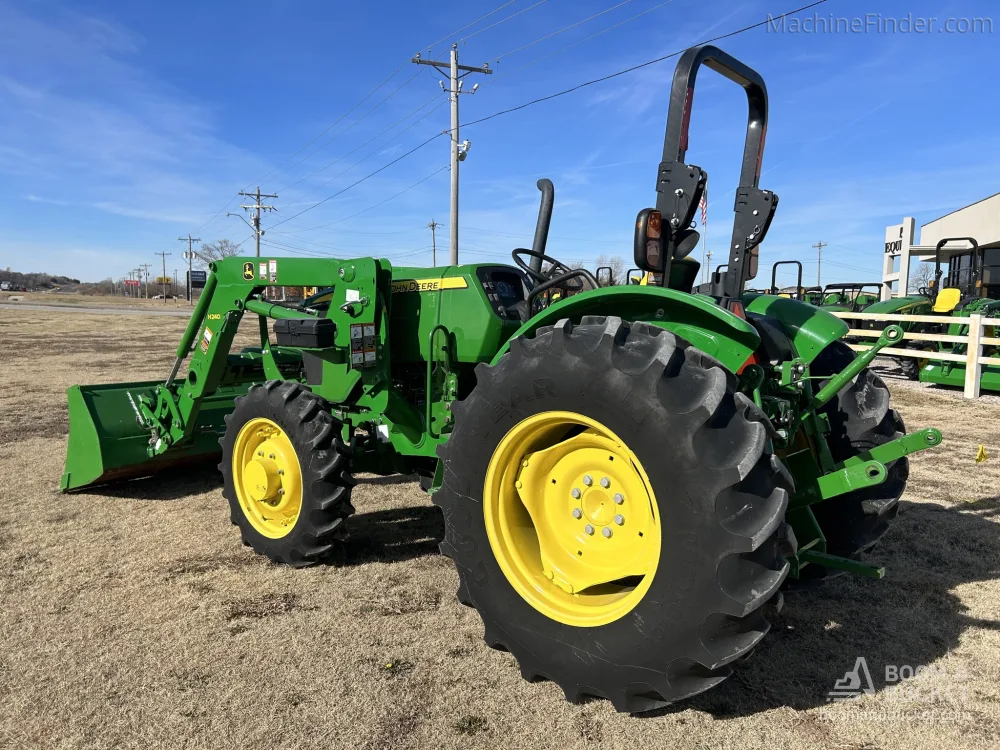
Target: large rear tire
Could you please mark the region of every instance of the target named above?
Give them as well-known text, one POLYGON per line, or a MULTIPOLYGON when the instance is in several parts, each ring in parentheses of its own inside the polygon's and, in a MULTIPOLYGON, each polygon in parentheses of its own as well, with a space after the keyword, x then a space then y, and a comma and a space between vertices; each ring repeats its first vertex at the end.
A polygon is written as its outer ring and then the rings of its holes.
POLYGON ((330 553, 336 540, 344 533, 344 520, 355 511, 349 500, 354 481, 350 473, 350 448, 341 441, 341 423, 331 415, 329 404, 296 381, 273 381, 252 386, 244 397, 236 398, 234 411, 226 417, 227 431, 220 441, 223 456, 219 468, 224 478, 223 494, 230 504, 232 522, 239 527, 244 543, 275 562, 303 567, 318 563, 330 553))
POLYGON ((571 702, 591 695, 610 699, 618 711, 647 711, 711 688, 730 674, 732 663, 749 652, 768 631, 764 605, 776 597, 789 568, 783 556, 794 551, 794 540, 783 519, 792 482, 781 462, 767 451, 767 417, 737 390, 735 377, 715 360, 659 327, 612 318, 585 317, 577 327, 566 320, 514 341, 496 366, 479 365, 475 390, 455 408, 455 429, 441 452, 445 481, 433 500, 444 512, 446 534, 440 550, 455 561, 460 579, 458 598, 482 615, 487 645, 511 651, 529 682, 544 678, 557 682, 571 702), (584 574, 575 568, 577 557, 591 566, 584 574))
MULTIPOLYGON (((904 492, 909 472, 908 459, 904 457, 887 464, 887 479, 881 484, 846 494, 811 506, 827 541, 827 553, 855 559, 873 548, 889 529, 891 521, 897 516, 899 499, 904 492)), ((866 368, 821 411, 830 418, 832 428, 829 443, 833 459, 838 462, 905 435, 905 426, 899 413, 891 408, 889 391, 879 376, 866 368)), ((814 375, 831 375, 841 371, 853 361, 855 353, 840 341, 830 345, 812 364, 811 370, 814 375)), ((835 577, 843 572, 811 564, 803 569, 802 580, 815 580, 835 577)))

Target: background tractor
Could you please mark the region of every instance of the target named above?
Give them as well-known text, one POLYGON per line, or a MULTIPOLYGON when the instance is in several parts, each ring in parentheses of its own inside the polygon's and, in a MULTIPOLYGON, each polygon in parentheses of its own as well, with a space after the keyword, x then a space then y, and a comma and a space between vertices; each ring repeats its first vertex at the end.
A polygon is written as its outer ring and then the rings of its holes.
MULTIPOLYGON (((991 263, 987 265, 987 250, 981 247, 973 237, 944 238, 937 243, 935 250, 935 272, 928 288, 920 291, 930 300, 934 299, 928 314, 942 315, 942 324, 924 324, 920 332, 943 333, 954 336, 968 336, 969 325, 961 320, 975 314, 993 318, 1000 310, 1000 258, 997 250, 989 250, 991 263), (947 248, 947 243, 962 242, 968 246, 963 248, 947 248), (947 262, 947 271, 941 266, 947 262)), ((962 387, 965 380, 965 363, 927 359, 923 360, 915 359, 910 371, 916 370, 920 381, 962 387)), ((1000 367, 987 365, 982 367, 981 388, 988 390, 1000 390, 1000 367)), ((930 351, 940 351, 957 354, 965 353, 967 345, 945 342, 915 342, 930 351)), ((994 356, 995 347, 987 347, 984 353, 988 356, 994 356)))
POLYGON ((826 312, 796 300, 768 295, 742 297, 779 199, 758 186, 769 106, 764 82, 755 71, 712 46, 684 52, 673 76, 663 155, 656 174, 656 206, 638 212, 633 256, 647 283, 600 288, 589 272, 568 267, 544 251, 552 201, 546 180, 534 246, 514 251, 515 265, 479 264, 424 269, 394 266, 382 259, 229 258, 215 263, 176 353, 176 362, 164 381, 69 388, 70 434, 63 491, 166 471, 196 460, 220 461, 225 497, 244 542, 273 561, 301 567, 323 561, 348 531, 355 472, 416 474, 443 514, 446 534, 439 548, 457 565, 459 600, 478 610, 488 645, 512 652, 526 680, 554 680, 571 700, 602 696, 623 712, 653 709, 713 687, 764 637, 787 582, 810 583, 844 572, 880 578, 884 570, 859 558, 886 532, 906 483, 909 454, 939 444, 941 433, 929 428, 907 434, 884 385, 866 366, 881 348, 901 339, 899 327, 887 327, 873 348, 858 358, 840 341, 848 326, 826 312), (688 256, 699 240, 691 224, 707 183, 706 171, 685 161, 695 79, 703 64, 744 88, 748 104, 747 130, 728 266, 695 294, 699 264, 688 256), (275 285, 318 286, 323 296, 295 308, 269 302, 264 292, 275 285), (231 353, 236 328, 246 316, 256 316, 260 346, 231 353), (553 289, 575 290, 554 302, 553 289))

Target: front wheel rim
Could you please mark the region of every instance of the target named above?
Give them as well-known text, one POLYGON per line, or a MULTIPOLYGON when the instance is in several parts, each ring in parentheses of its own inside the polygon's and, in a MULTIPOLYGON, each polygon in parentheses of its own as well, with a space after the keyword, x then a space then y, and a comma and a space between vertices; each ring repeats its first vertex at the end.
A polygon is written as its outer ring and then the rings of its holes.
POLYGON ((274 421, 263 417, 252 419, 245 423, 237 435, 234 445, 232 459, 232 475, 234 488, 241 510, 254 529, 265 537, 276 539, 289 535, 295 525, 302 510, 302 474, 297 454, 287 433, 274 421))
POLYGON ((486 530, 493 553, 509 583, 528 604, 550 619, 572 626, 591 627, 607 624, 624 616, 640 602, 651 585, 660 558, 661 534, 659 511, 649 479, 637 457, 617 435, 596 420, 574 412, 552 411, 525 418, 504 436, 490 460, 484 485, 484 507, 486 530))

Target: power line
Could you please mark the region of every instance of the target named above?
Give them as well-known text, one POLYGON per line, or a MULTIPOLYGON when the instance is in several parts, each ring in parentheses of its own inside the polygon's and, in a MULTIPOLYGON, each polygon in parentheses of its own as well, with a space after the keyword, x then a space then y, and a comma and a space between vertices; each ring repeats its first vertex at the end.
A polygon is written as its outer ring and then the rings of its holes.
MULTIPOLYGON (((393 195, 369 207, 350 215, 337 220, 316 226, 292 231, 294 232, 280 232, 277 234, 297 234, 309 231, 313 231, 349 220, 380 206, 413 189, 443 171, 448 169, 447 164, 393 195)), ((371 233, 374 234, 397 234, 412 231, 410 230, 405 230, 403 232, 371 233)))
POLYGON ((590 21, 598 17, 632 2, 632 0, 624 0, 617 4, 561 29, 495 57, 494 59, 497 63, 501 59, 515 53, 522 51, 539 43, 545 41, 590 21))
MULTIPOLYGON (((282 188, 283 191, 310 178, 319 174, 340 161, 370 144, 389 131, 438 98, 436 96, 377 135, 310 174, 282 188)), ((438 106, 433 108, 384 143, 375 151, 357 162, 347 169, 331 178, 321 185, 297 197, 297 201, 322 188, 382 150, 386 146, 400 137, 421 122, 447 102, 441 101, 438 106)))
MULTIPOLYGON (((577 46, 593 39, 663 7, 669 4, 674 0, 664 0, 664 1, 631 17, 603 29, 591 35, 566 46, 560 49, 542 56, 509 71, 501 73, 489 82, 489 85, 494 85, 500 80, 545 60, 563 53, 577 46)), ((513 53, 505 53, 508 55, 513 53)))
POLYGON ((453 38, 454 36, 488 18, 517 1, 518 0, 509 0, 487 14, 461 28, 446 35, 432 44, 421 49, 421 51, 428 51, 438 44, 453 38))
POLYGON ((188 272, 186 286, 186 294, 189 304, 193 305, 192 277, 193 260, 197 254, 193 251, 193 243, 199 243, 203 240, 199 238, 192 238, 190 233, 185 237, 177 238, 178 241, 187 242, 188 246, 188 250, 182 254, 184 259, 188 261, 188 272))
MULTIPOLYGON (((372 89, 359 101, 313 138, 291 155, 277 165, 256 182, 262 182, 317 141, 371 97, 411 63, 407 60, 376 86, 372 89)), ((517 1, 509 0, 489 13, 451 33, 437 42, 421 49, 428 50, 441 41, 450 38, 482 21, 517 1)), ((238 194, 230 198, 227 203, 195 231, 200 231, 215 221, 220 215, 226 211, 239 196, 238 194)))
MULTIPOLYGON (((396 95, 400 91, 412 82, 418 76, 415 74, 403 83, 344 129, 334 135, 319 147, 305 156, 297 162, 286 169, 276 173, 275 177, 285 174, 299 165, 311 158, 329 145, 338 138, 349 131, 376 110, 383 104, 396 95)), ((407 118, 424 107, 426 103, 410 114, 407 118)), ((347 113, 338 120, 338 122, 344 118, 347 113)), ((297 184, 300 180, 291 184, 297 184)))
MULTIPOLYGON (((620 76, 683 54, 685 48, 604 76, 581 83, 567 89, 497 112, 462 125, 463 127, 482 123, 526 108, 620 76)), ((450 134, 449 130, 432 136, 415 147, 352 184, 274 225, 279 226, 331 200, 399 162, 426 146, 441 135, 450 134)), ((759 22, 699 42, 691 46, 698 46, 733 37, 789 16, 794 15, 826 3, 829 0, 817 0, 811 3, 775 16, 771 15, 759 22)))
MULTIPOLYGON (((664 61, 682 54, 689 48, 685 48, 595 79, 589 80, 558 92, 537 98, 517 106, 506 109, 468 123, 462 123, 461 128, 482 123, 503 115, 518 111, 526 108, 576 91, 664 61)), ((823 4, 829 0, 817 0, 809 4, 776 16, 769 15, 766 19, 730 32, 700 41, 690 46, 700 46, 738 35, 823 4)))
POLYGON ((255 198, 255 203, 250 205, 241 205, 241 208, 251 214, 252 222, 248 222, 239 214, 235 214, 227 213, 227 216, 234 215, 244 221, 252 230, 256 239, 256 256, 260 257, 260 239, 264 232, 261 226, 261 211, 277 211, 275 206, 260 203, 262 198, 278 199, 278 194, 262 194, 259 185, 254 193, 249 193, 241 190, 238 194, 242 196, 255 198))
POLYGON ((458 43, 451 47, 449 61, 423 60, 418 53, 412 60, 414 64, 432 66, 439 70, 447 70, 449 84, 447 88, 441 82, 441 86, 449 96, 451 118, 450 139, 450 161, 451 175, 450 198, 450 265, 458 265, 459 242, 459 184, 460 164, 467 156, 471 143, 467 140, 463 143, 459 143, 459 102, 461 94, 475 94, 480 84, 476 83, 469 91, 463 91, 463 78, 474 73, 492 75, 492 71, 487 64, 478 67, 458 64, 458 43))
POLYGON ((423 148, 436 139, 444 135, 444 133, 437 133, 410 150, 348 186, 325 198, 295 214, 275 224, 274 228, 290 221, 344 193, 404 159, 423 148))
POLYGON ((458 41, 462 44, 475 36, 502 24, 547 2, 549 0, 539 0, 539 1, 528 7, 514 13, 490 25, 471 33, 458 41))

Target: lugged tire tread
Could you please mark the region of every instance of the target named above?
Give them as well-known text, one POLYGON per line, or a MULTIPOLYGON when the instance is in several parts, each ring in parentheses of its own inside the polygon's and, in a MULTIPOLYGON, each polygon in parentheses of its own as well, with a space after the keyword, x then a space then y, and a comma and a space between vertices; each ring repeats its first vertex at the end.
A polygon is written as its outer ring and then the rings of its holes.
POLYGON ((301 383, 277 380, 251 386, 246 395, 238 398, 230 417, 248 411, 244 419, 227 419, 227 431, 220 441, 224 457, 218 468, 224 475, 223 496, 229 501, 232 522, 240 528, 243 543, 274 562, 299 567, 315 565, 329 556, 343 532, 346 519, 355 511, 350 502, 350 492, 355 482, 350 473, 350 460, 339 437, 341 423, 331 414, 329 404, 301 383), (264 412, 268 408, 278 411, 288 422, 284 427, 309 454, 304 455, 297 450, 303 485, 303 508, 293 530, 285 537, 275 540, 268 539, 257 533, 244 515, 233 487, 231 456, 237 434, 249 418, 269 415, 264 412))
POLYGON ((736 379, 719 362, 662 328, 644 323, 625 324, 620 318, 585 316, 577 326, 566 320, 539 329, 534 336, 513 340, 509 351, 495 366, 477 365, 478 386, 466 400, 455 404, 456 432, 461 430, 466 419, 474 421, 500 380, 510 387, 529 359, 551 358, 557 371, 596 360, 603 367, 658 395, 670 386, 688 395, 671 415, 692 430, 688 447, 696 457, 699 443, 728 455, 709 464, 706 473, 720 490, 741 485, 760 507, 759 520, 750 528, 732 531, 719 518, 709 546, 717 551, 718 590, 712 597, 715 603, 693 627, 680 656, 671 660, 655 680, 647 667, 627 678, 631 665, 615 665, 622 675, 611 675, 611 668, 603 669, 586 686, 562 675, 546 673, 530 650, 484 614, 468 581, 474 573, 464 565, 462 551, 453 544, 447 529, 471 508, 467 485, 462 478, 461 435, 455 435, 437 451, 445 463, 445 482, 432 501, 443 508, 447 535, 441 551, 454 559, 460 576, 459 599, 477 609, 483 619, 486 644, 512 652, 525 679, 547 678, 557 682, 572 702, 592 696, 609 699, 618 711, 638 712, 653 709, 708 689, 730 674, 730 664, 749 653, 768 630, 763 608, 776 597, 789 569, 783 555, 794 553, 794 537, 783 520, 791 487, 790 476, 776 457, 765 452, 768 419, 753 402, 735 392, 736 379), (734 556, 742 562, 725 561, 734 556))

